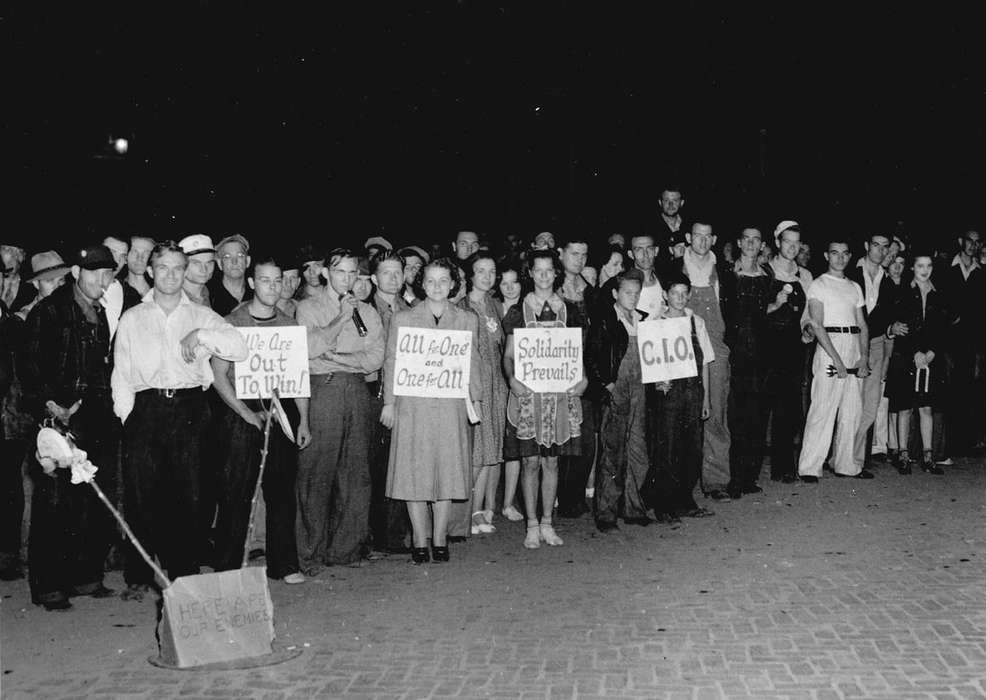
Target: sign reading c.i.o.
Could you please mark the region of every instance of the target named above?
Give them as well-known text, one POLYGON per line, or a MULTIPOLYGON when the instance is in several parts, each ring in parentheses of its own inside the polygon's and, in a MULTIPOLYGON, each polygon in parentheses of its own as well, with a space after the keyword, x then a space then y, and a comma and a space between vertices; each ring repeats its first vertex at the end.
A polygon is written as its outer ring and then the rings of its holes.
POLYGON ((644 384, 698 376, 698 372, 692 342, 691 319, 686 316, 682 317, 644 321, 638 324, 637 342, 640 355, 642 378, 644 384))
POLYGON ((401 327, 398 331, 395 365, 392 380, 395 395, 437 398, 469 398, 470 365, 472 352, 472 332, 464 330, 450 330, 401 327))
POLYGON ((563 393, 583 379, 583 349, 581 328, 533 328, 515 329, 513 334, 514 366, 514 377, 536 393, 563 393))
POLYGON ((244 399, 271 398, 274 389, 279 389, 280 399, 310 397, 307 333, 303 326, 266 327, 237 327, 246 340, 248 351, 247 359, 235 363, 235 389, 237 398, 244 399))

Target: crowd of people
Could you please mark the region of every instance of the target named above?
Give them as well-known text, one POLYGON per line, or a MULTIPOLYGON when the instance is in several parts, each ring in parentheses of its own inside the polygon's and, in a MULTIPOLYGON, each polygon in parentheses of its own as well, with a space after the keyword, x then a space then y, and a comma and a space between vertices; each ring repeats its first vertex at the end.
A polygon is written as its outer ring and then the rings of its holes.
POLYGON ((116 596, 103 582, 108 562, 122 563, 128 599, 141 599, 155 584, 152 573, 90 490, 73 486, 65 470, 46 471, 34 457, 33 439, 41 423, 67 430, 98 467, 97 481, 118 503, 136 537, 172 577, 241 566, 271 402, 237 397, 235 364, 248 356, 242 327, 301 326, 308 338, 310 396, 283 401, 292 431, 271 430, 262 479, 267 576, 295 585, 333 565, 354 565, 386 555, 408 555, 414 563, 450 561, 449 544, 496 532, 496 518, 525 522, 523 547, 563 545, 555 520, 591 515, 599 532, 713 515, 695 496, 714 501, 758 493, 765 457, 772 481, 817 484, 826 469, 836 477, 870 479, 879 464, 941 476, 954 457, 976 454, 983 446, 984 256, 978 231, 967 230, 927 251, 897 232, 814 234, 809 245, 796 221, 723 232, 708 219, 687 217, 681 190, 668 186, 649 229, 604 238, 506 235, 501 241, 467 230, 428 246, 373 236, 352 248, 310 245, 291 251, 233 234, 218 241, 197 233, 173 243, 141 235, 93 241, 64 260, 59 252, 4 244, 0 354, 3 437, 0 466, 0 579, 20 578, 26 472, 32 487, 27 561, 32 600, 50 610, 69 609, 71 596, 116 596), (399 331, 408 327, 460 331, 470 335, 468 400, 395 394, 399 331), (516 377, 513 334, 531 328, 579 328, 582 341, 582 378, 558 393, 535 392, 516 377), (637 337, 643 323, 676 317, 689 330, 695 375, 644 384, 637 337))

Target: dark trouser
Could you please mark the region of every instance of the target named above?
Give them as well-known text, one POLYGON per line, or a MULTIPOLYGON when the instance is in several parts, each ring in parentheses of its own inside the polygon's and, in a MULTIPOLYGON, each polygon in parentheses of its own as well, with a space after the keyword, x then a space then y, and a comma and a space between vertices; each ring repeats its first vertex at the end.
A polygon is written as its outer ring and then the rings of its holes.
MULTIPOLYGON (((71 470, 62 468, 49 475, 45 474, 39 464, 32 457, 30 471, 34 486, 32 499, 29 550, 29 579, 33 601, 50 602, 75 593, 83 594, 91 592, 102 583, 107 553, 119 537, 113 517, 88 484, 71 485, 71 470)), ((79 448, 86 451, 89 459, 98 469, 94 480, 112 502, 116 489, 116 465, 119 453, 120 433, 109 394, 99 396, 87 395, 69 424, 79 448)))
POLYGON ((368 526, 371 489, 369 458, 369 444, 372 433, 369 398, 362 375, 336 373, 329 375, 311 375, 310 417, 312 442, 299 456, 297 483, 298 507, 298 556, 303 569, 317 568, 323 564, 349 564, 363 557, 368 537, 368 526))
POLYGON ((965 345, 965 347, 956 347, 947 353, 947 395, 948 451, 951 456, 964 456, 970 453, 978 440, 977 428, 983 417, 975 410, 979 401, 976 389, 975 376, 975 367, 976 359, 971 339, 964 338, 964 342, 956 342, 956 346, 965 345))
MULTIPOLYGON (((210 414, 205 392, 196 389, 182 391, 170 399, 153 390, 138 392, 134 407, 125 425, 123 467, 125 516, 135 535, 151 556, 156 555, 170 578, 199 573, 198 545, 201 532, 199 503, 201 444, 207 437, 210 414)), ((128 584, 148 584, 153 582, 153 573, 133 547, 128 546, 124 578, 128 584)))
POLYGON ((391 430, 385 427, 378 421, 383 405, 382 398, 376 396, 375 383, 367 386, 371 389, 370 414, 374 427, 370 449, 371 481, 372 486, 370 516, 370 528, 374 547, 379 550, 391 550, 405 547, 405 539, 410 530, 410 525, 406 502, 386 498, 385 491, 388 468, 391 437, 391 430))
POLYGON ((701 475, 704 437, 701 415, 703 400, 703 391, 700 380, 695 379, 673 380, 667 394, 655 389, 652 395, 657 426, 653 440, 654 450, 653 460, 657 470, 658 495, 654 507, 655 513, 681 513, 696 509, 693 493, 701 475))
POLYGON ((645 517, 647 508, 642 499, 641 491, 648 473, 649 463, 644 432, 646 423, 644 416, 643 393, 641 388, 638 406, 624 406, 615 408, 609 405, 603 406, 600 434, 601 450, 595 476, 595 519, 600 522, 615 522, 618 515, 627 518, 645 517))
POLYGON ((765 431, 769 414, 771 425, 770 452, 771 465, 771 479, 778 479, 786 475, 793 477, 797 472, 794 450, 795 438, 802 427, 803 419, 801 398, 802 384, 801 365, 790 369, 767 366, 760 400, 761 416, 760 421, 761 431, 765 431))
POLYGON ((763 456, 764 426, 760 423, 764 418, 764 413, 761 407, 761 392, 763 384, 763 370, 755 365, 751 360, 734 354, 731 375, 728 415, 730 432, 732 437, 730 451, 730 488, 739 488, 755 485, 759 477, 763 456))
MULTIPOLYGON (((202 442, 199 468, 199 533, 197 541, 199 561, 211 562, 214 552, 214 537, 213 526, 216 520, 218 504, 221 497, 220 486, 223 466, 225 462, 227 445, 224 436, 219 439, 209 439, 202 442)), ((213 387, 205 392, 209 407, 209 418, 206 434, 214 437, 224 432, 223 423, 227 407, 213 387)))
POLYGON ((20 560, 21 538, 21 530, 25 504, 22 466, 26 450, 26 441, 21 439, 7 439, 0 441, 0 569, 16 567, 20 560))
POLYGON ((580 515, 588 510, 585 498, 588 479, 595 458, 597 431, 596 407, 589 401, 583 398, 581 402, 583 414, 580 439, 581 451, 579 456, 560 456, 559 467, 557 497, 559 515, 573 517, 580 515))
MULTIPOLYGON (((218 516, 215 530, 216 570, 236 569, 241 566, 251 510, 251 504, 258 478, 263 445, 263 432, 248 423, 227 407, 220 421, 227 449, 218 484, 218 516)), ((266 506, 266 560, 267 574, 270 578, 279 579, 299 570, 295 535, 297 448, 286 437, 276 422, 272 424, 262 483, 264 501, 266 506)))

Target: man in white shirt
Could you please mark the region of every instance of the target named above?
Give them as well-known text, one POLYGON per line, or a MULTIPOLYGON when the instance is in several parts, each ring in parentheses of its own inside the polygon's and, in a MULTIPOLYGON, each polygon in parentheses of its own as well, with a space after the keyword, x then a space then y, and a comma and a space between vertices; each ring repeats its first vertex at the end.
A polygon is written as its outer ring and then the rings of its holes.
POLYGON ((828 271, 812 282, 807 294, 810 324, 818 343, 814 357, 811 403, 806 422, 798 469, 802 482, 817 483, 832 440, 833 428, 836 432, 835 446, 831 460, 836 476, 872 479, 872 473, 856 465, 853 458, 853 444, 862 409, 860 382, 869 375, 869 340, 864 311, 865 305, 863 293, 859 285, 846 278, 845 271, 851 257, 848 244, 840 239, 834 239, 828 245, 824 255, 828 263, 828 271))
MULTIPOLYGON (((138 540, 152 555, 157 554, 171 578, 199 573, 198 549, 200 452, 210 415, 205 391, 213 382, 210 356, 237 362, 247 357, 247 347, 242 334, 207 307, 193 303, 181 289, 187 266, 187 255, 172 242, 157 244, 151 253, 149 271, 154 286, 139 305, 123 313, 117 330, 111 381, 114 412, 124 424, 123 457, 124 503, 128 521, 138 540)), ((148 566, 131 546, 128 552, 124 578, 129 586, 123 598, 140 599, 154 579, 148 566)))
POLYGON ((665 308, 664 291, 655 272, 655 261, 659 249, 652 234, 639 234, 631 237, 631 248, 630 252, 635 267, 643 273, 644 281, 638 302, 637 309, 648 314, 649 318, 655 319, 660 317, 665 308))

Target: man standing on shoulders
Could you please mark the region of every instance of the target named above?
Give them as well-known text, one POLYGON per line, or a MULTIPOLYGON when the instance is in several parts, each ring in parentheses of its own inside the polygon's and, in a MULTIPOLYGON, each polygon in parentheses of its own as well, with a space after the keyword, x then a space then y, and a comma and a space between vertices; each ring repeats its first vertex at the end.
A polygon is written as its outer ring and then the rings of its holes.
POLYGON ((356 299, 352 292, 358 273, 358 256, 349 249, 337 248, 330 252, 326 260, 329 285, 326 294, 302 300, 297 307, 297 321, 309 329, 309 361, 311 388, 310 410, 313 444, 299 455, 297 492, 299 509, 298 551, 303 573, 316 576, 324 565, 357 565, 366 553, 371 492, 369 453, 373 418, 370 414, 370 398, 365 385, 365 375, 379 370, 383 364, 385 344, 379 315, 372 307, 356 299))
POLYGON ((857 466, 853 457, 853 446, 862 407, 860 384, 869 374, 869 339, 865 317, 865 298, 859 285, 846 277, 845 272, 851 257, 848 243, 838 238, 829 241, 824 255, 829 269, 812 283, 808 291, 809 321, 818 344, 814 357, 810 408, 807 417, 798 469, 803 483, 817 483, 835 431, 835 446, 831 460, 836 476, 872 479, 874 474, 857 466))
POLYGON ((889 337, 906 335, 908 330, 907 323, 897 322, 890 324, 896 287, 887 273, 883 264, 891 243, 890 237, 882 234, 873 234, 865 244, 866 255, 847 273, 847 277, 858 284, 864 292, 866 319, 869 335, 869 363, 873 370, 862 382, 862 410, 860 422, 855 434, 853 458, 857 469, 861 471, 866 465, 871 441, 870 430, 874 425, 883 394, 883 367, 885 360, 885 345, 889 337))
MULTIPOLYGON (((154 285, 141 304, 123 313, 116 336, 112 380, 114 412, 124 424, 123 453, 124 504, 130 526, 143 546, 158 557, 171 578, 199 573, 198 551, 201 450, 210 416, 205 390, 214 382, 209 358, 215 356, 235 362, 247 358, 247 346, 240 332, 208 308, 192 302, 182 290, 188 264, 186 253, 172 242, 157 244, 151 254, 149 271, 154 285)), ((151 570, 133 548, 129 546, 125 574, 127 599, 140 599, 154 581, 151 570)))
POLYGON ((215 267, 215 250, 211 240, 207 235, 196 234, 183 238, 178 244, 187 257, 187 266, 186 275, 183 285, 183 290, 188 298, 194 303, 211 308, 211 300, 207 283, 211 280, 215 267))
POLYGON ((246 271, 250 264, 249 243, 243 235, 235 234, 224 238, 215 246, 218 266, 222 274, 217 278, 212 278, 209 283, 209 294, 213 310, 225 317, 243 301, 248 301, 252 296, 252 292, 246 281, 246 271))
MULTIPOLYGON (((72 284, 64 285, 42 301, 28 317, 28 346, 23 365, 23 385, 28 403, 39 422, 49 418, 71 431, 79 448, 85 450, 93 464, 97 466, 100 486, 108 495, 116 492, 116 467, 120 443, 120 425, 114 420, 110 384, 112 367, 110 331, 100 300, 114 279, 115 263, 112 253, 104 244, 81 249, 71 270, 72 284)), ((115 522, 91 489, 71 484, 69 469, 57 469, 47 475, 33 459, 30 470, 35 486, 32 501, 29 554, 32 601, 50 610, 70 608, 69 596, 109 597, 115 593, 103 585, 104 565, 108 553, 117 536, 115 522)))
POLYGON ((154 246, 154 242, 152 238, 141 236, 133 236, 130 240, 130 246, 126 261, 126 275, 122 280, 124 299, 124 310, 128 309, 139 304, 145 295, 150 291, 151 287, 146 277, 150 254, 154 246))
POLYGON ((479 239, 477 233, 470 231, 459 231, 457 235, 456 240, 452 245, 453 251, 457 260, 461 262, 469 258, 475 252, 479 249, 479 239))
POLYGON ((761 424, 765 431, 769 420, 771 425, 770 450, 771 480, 792 483, 797 480, 794 450, 796 437, 801 427, 804 415, 801 402, 802 378, 806 355, 802 337, 801 321, 807 307, 807 292, 813 280, 809 271, 796 263, 801 247, 801 232, 797 221, 784 220, 776 228, 773 236, 778 254, 764 267, 771 279, 763 338, 764 372, 763 390, 760 404, 762 411, 761 424))
POLYGON ((710 224, 696 221, 685 236, 689 246, 675 266, 691 281, 691 293, 687 307, 703 319, 714 353, 715 360, 709 364, 708 388, 711 408, 710 414, 703 427, 704 443, 701 488, 706 496, 719 500, 729 498, 726 491, 730 478, 730 434, 727 420, 730 372, 729 349, 725 341, 726 322, 725 313, 731 304, 735 279, 733 275, 719 275, 716 256, 711 249, 717 239, 710 224))
POLYGON ((681 189, 674 185, 664 187, 660 197, 660 204, 661 214, 657 223, 657 239, 663 242, 668 241, 677 234, 686 234, 690 229, 685 224, 681 211, 685 203, 681 189))
MULTIPOLYGON (((267 411, 261 399, 237 399, 235 365, 227 360, 213 356, 211 363, 215 378, 214 386, 225 405, 220 423, 225 457, 219 480, 219 503, 216 530, 216 569, 220 571, 240 568, 249 522, 251 503, 259 472, 267 411)), ((305 449, 311 440, 308 415, 309 398, 294 398, 293 402, 282 401, 296 435, 296 445, 289 440, 275 421, 271 427, 262 484, 266 513, 266 564, 268 577, 290 584, 304 583, 305 577, 299 570, 295 532, 296 512, 296 480, 298 449, 305 449), (291 402, 296 408, 297 417, 291 409, 291 402)), ((279 263, 271 258, 261 258, 246 281, 254 295, 225 318, 235 327, 254 328, 297 326, 296 321, 276 309, 283 282, 279 263)))

